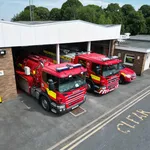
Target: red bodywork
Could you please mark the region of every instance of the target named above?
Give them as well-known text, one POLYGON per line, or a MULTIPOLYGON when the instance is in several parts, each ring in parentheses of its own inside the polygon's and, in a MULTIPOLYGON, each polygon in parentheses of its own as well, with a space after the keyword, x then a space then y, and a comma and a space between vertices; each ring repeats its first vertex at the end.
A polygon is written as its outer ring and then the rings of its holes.
POLYGON ((49 88, 48 83, 45 82, 42 76, 43 76, 42 72, 45 72, 50 75, 54 76, 56 78, 66 78, 70 76, 81 75, 81 72, 86 72, 85 68, 81 66, 77 67, 71 67, 66 70, 61 71, 57 71, 57 68, 62 68, 67 66, 71 66, 75 65, 71 63, 53 64, 53 60, 47 57, 38 55, 32 55, 25 58, 19 58, 17 61, 17 66, 18 66, 16 70, 17 77, 17 81, 20 87, 28 93, 32 95, 34 95, 33 91, 35 91, 32 89, 35 89, 41 93, 47 94, 51 101, 51 105, 57 107, 64 105, 65 105, 65 109, 61 110, 61 111, 65 111, 73 108, 78 106, 85 101, 86 90, 87 86, 86 84, 82 86, 66 92, 59 92, 57 89, 53 91, 51 91, 47 88, 49 88), (30 75, 26 75, 24 71, 24 70, 25 65, 26 66, 30 68, 30 75))
POLYGON ((116 58, 109 59, 109 58, 104 55, 99 54, 95 53, 92 53, 88 54, 82 54, 76 55, 74 59, 73 60, 74 63, 81 63, 84 67, 88 68, 87 69, 88 74, 87 77, 90 81, 91 79, 94 86, 94 91, 100 94, 105 94, 109 92, 114 90, 114 89, 118 88, 119 82, 119 80, 120 74, 118 69, 118 72, 112 75, 110 75, 106 77, 101 74, 102 75, 96 75, 96 74, 92 69, 92 64, 94 63, 100 65, 101 67, 104 66, 118 65, 120 62, 120 60, 116 58), (86 63, 83 64, 82 61, 79 60, 84 60, 86 63))
MULTIPOLYGON (((125 83, 126 82, 131 82, 136 79, 136 73, 131 69, 124 66, 122 66, 124 67, 120 69, 120 74, 123 78, 125 83)), ((121 63, 121 65, 122 65, 122 64, 121 63)))

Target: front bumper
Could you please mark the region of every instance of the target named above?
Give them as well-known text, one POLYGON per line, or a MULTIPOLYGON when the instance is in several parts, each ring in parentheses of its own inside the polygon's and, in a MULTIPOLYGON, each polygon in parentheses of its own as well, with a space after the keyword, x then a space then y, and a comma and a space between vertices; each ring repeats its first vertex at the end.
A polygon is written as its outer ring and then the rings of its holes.
POLYGON ((78 102, 80 103, 75 103, 77 104, 70 106, 72 107, 66 108, 66 107, 65 103, 64 105, 59 105, 53 102, 51 104, 51 111, 55 113, 62 114, 69 111, 74 109, 78 107, 86 101, 86 96, 85 94, 83 101, 78 102))
POLYGON ((125 82, 131 82, 136 79, 136 76, 133 76, 130 78, 125 77, 125 82))
POLYGON ((119 84, 116 85, 111 88, 108 88, 108 87, 105 89, 100 88, 97 90, 95 90, 95 92, 101 95, 107 94, 108 93, 118 88, 119 86, 119 84))

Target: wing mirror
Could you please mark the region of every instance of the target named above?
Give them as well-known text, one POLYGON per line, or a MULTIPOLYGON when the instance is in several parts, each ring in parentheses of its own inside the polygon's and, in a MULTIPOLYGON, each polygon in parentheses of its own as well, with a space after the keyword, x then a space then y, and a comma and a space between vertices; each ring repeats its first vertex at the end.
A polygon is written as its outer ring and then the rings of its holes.
POLYGON ((55 90, 54 83, 52 79, 50 79, 48 80, 49 86, 49 90, 55 91, 53 90, 55 90))

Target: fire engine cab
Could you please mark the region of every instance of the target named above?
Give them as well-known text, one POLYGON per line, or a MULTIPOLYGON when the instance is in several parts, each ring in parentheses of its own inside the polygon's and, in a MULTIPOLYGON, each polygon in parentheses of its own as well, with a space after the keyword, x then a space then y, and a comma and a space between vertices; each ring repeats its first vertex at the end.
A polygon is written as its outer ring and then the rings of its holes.
POLYGON ((30 55, 29 57, 23 58, 20 57, 17 61, 16 76, 17 83, 19 87, 29 94, 36 98, 44 109, 47 111, 51 111, 54 113, 62 113, 64 112, 75 108, 82 104, 86 99, 86 91, 87 87, 86 82, 86 76, 85 76, 87 69, 86 69, 80 64, 65 63, 59 64, 53 64, 51 59, 47 57, 38 55, 30 55))
POLYGON ((118 88, 119 82, 119 78, 120 74, 118 66, 120 61, 116 56, 109 58, 104 55, 99 54, 95 53, 89 53, 91 54, 85 53, 87 54, 82 54, 76 55, 73 61, 74 63, 78 63, 82 64, 86 69, 87 67, 87 79, 88 89, 100 94, 105 94, 118 88))

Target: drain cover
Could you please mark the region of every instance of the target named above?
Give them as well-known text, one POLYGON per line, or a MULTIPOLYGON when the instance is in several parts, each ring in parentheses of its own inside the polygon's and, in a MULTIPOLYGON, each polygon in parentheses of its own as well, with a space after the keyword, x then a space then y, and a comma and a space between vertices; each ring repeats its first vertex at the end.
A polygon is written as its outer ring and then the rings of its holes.
POLYGON ((71 113, 71 114, 76 117, 81 115, 82 114, 86 112, 86 110, 81 107, 78 107, 73 110, 69 112, 71 113))

